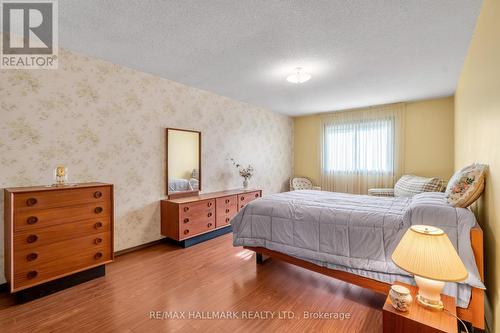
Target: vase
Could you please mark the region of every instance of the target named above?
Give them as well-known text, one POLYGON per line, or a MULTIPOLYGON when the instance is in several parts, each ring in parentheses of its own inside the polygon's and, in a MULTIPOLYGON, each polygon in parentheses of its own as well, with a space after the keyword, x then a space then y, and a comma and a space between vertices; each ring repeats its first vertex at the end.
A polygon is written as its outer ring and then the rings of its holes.
POLYGON ((243 183, 243 188, 248 188, 249 184, 248 178, 245 177, 243 183))
POLYGON ((389 296, 391 303, 396 310, 404 312, 408 311, 411 304, 413 300, 411 295, 409 289, 403 286, 399 285, 392 285, 389 294, 389 296))

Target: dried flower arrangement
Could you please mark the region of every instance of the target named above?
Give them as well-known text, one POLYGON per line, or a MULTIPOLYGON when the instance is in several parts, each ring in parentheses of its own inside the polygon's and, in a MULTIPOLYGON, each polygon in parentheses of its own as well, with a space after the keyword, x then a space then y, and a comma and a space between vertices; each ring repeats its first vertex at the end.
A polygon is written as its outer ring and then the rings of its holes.
POLYGON ((232 158, 230 158, 230 160, 234 166, 238 169, 240 176, 244 178, 243 186, 246 188, 247 186, 248 188, 248 180, 253 176, 254 170, 253 166, 249 164, 246 168, 242 166, 242 165, 238 163, 232 158))

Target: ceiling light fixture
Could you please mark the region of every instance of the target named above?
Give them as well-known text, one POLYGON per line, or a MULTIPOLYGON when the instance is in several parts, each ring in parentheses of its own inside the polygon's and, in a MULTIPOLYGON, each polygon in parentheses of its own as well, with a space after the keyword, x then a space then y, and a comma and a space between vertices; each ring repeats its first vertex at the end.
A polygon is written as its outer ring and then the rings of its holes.
POLYGON ((304 72, 303 73, 303 69, 300 67, 296 67, 294 73, 286 77, 286 80, 289 82, 297 84, 303 83, 311 79, 312 75, 310 73, 304 72))

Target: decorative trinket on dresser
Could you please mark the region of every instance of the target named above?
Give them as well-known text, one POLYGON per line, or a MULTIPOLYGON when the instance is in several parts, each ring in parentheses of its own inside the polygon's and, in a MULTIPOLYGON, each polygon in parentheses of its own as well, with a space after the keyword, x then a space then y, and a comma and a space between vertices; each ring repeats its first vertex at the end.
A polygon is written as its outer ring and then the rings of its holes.
POLYGON ((63 166, 56 166, 58 167, 54 168, 54 184, 55 186, 59 186, 64 185, 68 183, 68 171, 67 167, 63 166))
POLYGON ((392 285, 389 293, 389 297, 392 305, 397 311, 407 312, 413 300, 409 289, 403 286, 399 285, 392 285))

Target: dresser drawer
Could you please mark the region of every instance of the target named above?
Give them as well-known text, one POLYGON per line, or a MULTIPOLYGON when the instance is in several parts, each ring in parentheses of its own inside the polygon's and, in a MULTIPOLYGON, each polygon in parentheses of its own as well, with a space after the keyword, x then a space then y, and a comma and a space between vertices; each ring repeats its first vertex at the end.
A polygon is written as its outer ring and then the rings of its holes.
POLYGON ((228 225, 231 219, 237 214, 238 210, 238 198, 236 195, 228 197, 218 198, 216 202, 216 228, 228 225))
MULTIPOLYGON (((233 207, 237 208, 238 199, 237 195, 233 195, 235 196, 230 196, 219 198, 216 199, 216 204, 218 210, 221 207, 233 207)), ((216 211, 219 212, 219 210, 216 211)))
POLYGON ((252 201, 259 198, 260 196, 260 192, 258 191, 253 191, 255 192, 250 192, 243 194, 238 195, 238 210, 242 208, 247 204, 252 201))
POLYGON ((215 215, 213 215, 209 218, 201 219, 194 220, 188 223, 181 223, 179 230, 180 234, 179 236, 180 240, 188 238, 193 236, 210 230, 215 229, 215 225, 216 223, 215 219, 215 215))
POLYGON ((90 204, 110 200, 110 192, 111 190, 109 186, 104 186, 100 187, 96 187, 73 189, 70 188, 66 189, 42 191, 31 193, 19 193, 14 195, 14 202, 15 212, 28 211, 58 207, 77 205, 88 203, 90 204))
POLYGON ((215 200, 203 200, 203 201, 188 203, 179 205, 179 214, 180 222, 186 223, 191 221, 198 220, 202 220, 202 219, 215 217, 215 200))
POLYGON ((30 211, 26 210, 20 211, 14 213, 14 231, 29 230, 40 227, 45 227, 87 219, 96 218, 110 217, 112 208, 109 200, 106 201, 96 202, 82 205, 30 211))
POLYGON ((59 259, 62 258, 74 258, 81 252, 111 250, 111 238, 109 232, 105 232, 96 234, 49 244, 41 245, 43 246, 19 247, 15 242, 14 247, 14 272, 26 271, 28 269, 35 269, 40 266, 59 259))
POLYGON ((18 250, 23 249, 30 249, 54 243, 100 233, 110 231, 110 216, 105 216, 105 217, 67 223, 40 228, 33 228, 29 230, 14 231, 13 240, 14 247, 18 250))
POLYGON ((15 269, 13 276, 13 286, 12 290, 16 291, 64 276, 109 262, 112 260, 112 254, 110 249, 103 246, 79 251, 76 255, 60 257, 49 262, 37 264, 32 267, 26 266, 22 266, 15 269))
POLYGON ((230 218, 230 219, 236 215, 238 211, 237 206, 235 205, 232 207, 222 207, 217 209, 217 221, 223 221, 219 219, 224 217, 224 221, 226 218, 230 218))
POLYGON ((229 225, 231 220, 236 214, 237 212, 232 213, 234 214, 227 214, 217 215, 216 222, 216 226, 217 228, 229 225))

